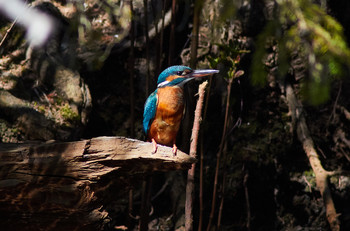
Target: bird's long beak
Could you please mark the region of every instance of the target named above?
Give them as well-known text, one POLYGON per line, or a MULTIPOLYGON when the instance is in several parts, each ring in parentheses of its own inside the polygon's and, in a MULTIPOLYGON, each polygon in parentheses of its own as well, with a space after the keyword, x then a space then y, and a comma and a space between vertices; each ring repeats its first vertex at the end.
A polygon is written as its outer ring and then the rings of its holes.
POLYGON ((195 78, 198 77, 202 77, 214 74, 219 73, 219 70, 211 69, 204 69, 202 70, 195 70, 191 73, 189 77, 195 78))

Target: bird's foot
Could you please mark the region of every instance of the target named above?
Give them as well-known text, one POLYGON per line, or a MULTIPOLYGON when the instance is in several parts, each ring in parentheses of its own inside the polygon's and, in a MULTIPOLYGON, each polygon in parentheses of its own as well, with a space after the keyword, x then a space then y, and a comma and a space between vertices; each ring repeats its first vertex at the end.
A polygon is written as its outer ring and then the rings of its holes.
POLYGON ((155 154, 157 151, 157 142, 153 139, 152 138, 153 149, 152 154, 155 154))
POLYGON ((173 144, 173 146, 172 151, 174 156, 176 156, 177 152, 177 148, 176 144, 173 144))

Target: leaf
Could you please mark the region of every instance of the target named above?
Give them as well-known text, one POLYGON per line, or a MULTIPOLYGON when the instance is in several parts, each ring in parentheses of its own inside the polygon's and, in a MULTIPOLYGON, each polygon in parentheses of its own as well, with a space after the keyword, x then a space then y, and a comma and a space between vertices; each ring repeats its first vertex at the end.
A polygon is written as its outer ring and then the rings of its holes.
POLYGON ((235 72, 234 77, 234 78, 238 78, 244 74, 244 71, 243 70, 239 70, 235 72))
POLYGON ((210 67, 213 68, 217 68, 217 63, 218 65, 219 58, 214 58, 210 56, 207 56, 207 58, 209 62, 210 67))

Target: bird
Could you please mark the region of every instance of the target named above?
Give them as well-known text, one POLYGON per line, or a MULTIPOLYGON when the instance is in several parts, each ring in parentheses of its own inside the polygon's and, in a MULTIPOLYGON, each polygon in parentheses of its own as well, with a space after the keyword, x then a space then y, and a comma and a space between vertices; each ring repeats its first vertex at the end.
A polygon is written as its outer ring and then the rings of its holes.
POLYGON ((198 77, 202 77, 218 73, 220 71, 212 69, 194 70, 189 67, 181 65, 177 65, 166 68, 158 77, 157 86, 155 91, 149 95, 144 105, 143 122, 143 129, 146 136, 147 140, 153 143, 153 154, 157 152, 157 144, 160 144, 172 147, 173 156, 177 154, 176 137, 184 114, 185 108, 184 85, 191 80, 198 77))

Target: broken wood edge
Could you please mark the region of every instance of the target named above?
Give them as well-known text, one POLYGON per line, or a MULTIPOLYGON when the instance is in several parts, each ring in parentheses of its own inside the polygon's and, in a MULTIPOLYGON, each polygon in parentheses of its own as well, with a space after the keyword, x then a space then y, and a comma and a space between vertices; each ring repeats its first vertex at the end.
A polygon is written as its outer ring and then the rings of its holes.
POLYGON ((47 230, 48 224, 53 229, 61 229, 65 226, 67 230, 85 229, 90 230, 101 230, 110 222, 109 214, 114 214, 114 203, 124 203, 119 201, 124 196, 126 191, 136 186, 141 181, 156 172, 160 172, 189 169, 196 160, 178 149, 176 157, 173 155, 172 148, 159 145, 157 153, 152 154, 153 148, 152 143, 121 137, 97 137, 91 139, 69 142, 50 141, 45 143, 32 142, 17 144, 0 144, 0 209, 2 229, 7 230, 19 230, 24 227, 28 230, 47 230))
POLYGON ((110 137, 104 136, 81 141, 65 142, 60 142, 52 141, 43 143, 0 144, 0 167, 6 167, 6 172, 2 171, 0 175, 0 179, 6 179, 7 176, 17 174, 23 174, 43 176, 68 177, 77 180, 97 181, 103 176, 113 172, 127 172, 130 174, 135 174, 158 171, 186 170, 190 168, 192 163, 196 162, 196 159, 179 150, 174 157, 171 147, 159 145, 157 153, 152 154, 153 147, 151 143, 123 137, 110 137), (60 168, 65 171, 59 171, 60 168))
POLYGON ((297 98, 294 92, 294 89, 288 81, 285 88, 286 94, 286 99, 290 112, 291 112, 293 125, 296 129, 296 132, 299 140, 302 144, 304 150, 308 158, 310 164, 315 174, 316 181, 316 185, 320 192, 326 209, 326 214, 328 222, 332 231, 340 231, 340 222, 338 218, 339 216, 336 211, 332 197, 330 189, 328 185, 328 177, 334 174, 334 172, 330 172, 325 170, 322 165, 316 150, 315 150, 313 141, 307 126, 305 117, 302 109, 302 105, 297 98))

